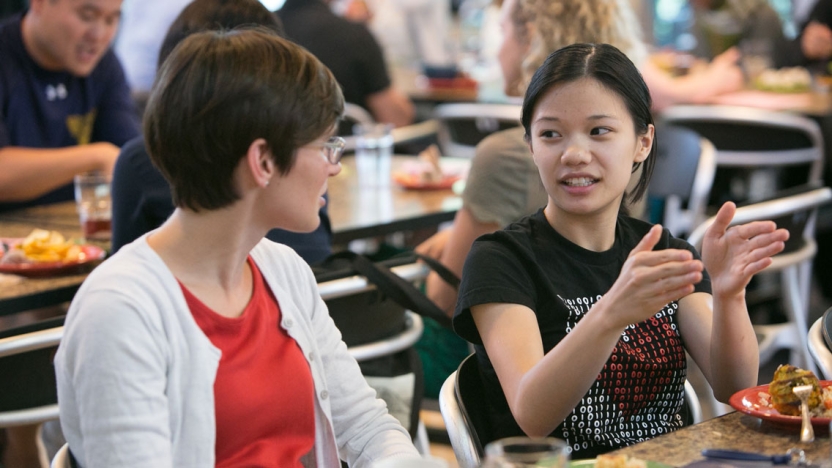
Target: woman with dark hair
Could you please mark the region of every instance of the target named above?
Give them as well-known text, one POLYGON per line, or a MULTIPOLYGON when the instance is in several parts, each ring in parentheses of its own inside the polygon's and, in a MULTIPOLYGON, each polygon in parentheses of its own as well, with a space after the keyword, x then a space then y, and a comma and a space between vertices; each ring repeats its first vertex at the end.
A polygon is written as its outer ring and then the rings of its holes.
POLYGON ((574 458, 587 458, 674 430, 683 424, 680 414, 686 371, 685 350, 695 359, 722 402, 737 390, 757 384, 758 354, 756 340, 746 309, 744 288, 752 276, 772 262, 769 257, 782 250, 789 233, 766 221, 728 228, 736 208, 731 202, 722 207, 704 241, 702 257, 688 243, 672 237, 668 231, 622 214, 621 205, 632 172, 643 165, 632 199, 642 196, 652 172, 655 139, 650 94, 636 67, 621 51, 609 45, 575 44, 551 54, 533 76, 525 94, 522 116, 525 138, 549 198, 547 205, 536 213, 476 241, 466 261, 454 321, 455 331, 475 345, 496 438, 524 434, 535 437, 551 435, 568 441, 574 458))
POLYGON ((55 360, 62 428, 73 455, 83 467, 339 466, 339 456, 355 468, 392 457, 418 457, 408 435, 366 383, 327 312, 309 266, 292 249, 263 239, 272 227, 306 233, 318 227, 328 178, 339 173, 344 141, 332 135, 343 110, 343 96, 332 74, 311 53, 267 31, 196 32, 182 41, 163 64, 150 97, 144 123, 145 140, 151 158, 170 184, 175 211, 163 225, 124 247, 93 272, 74 298, 66 320, 65 334, 55 360))

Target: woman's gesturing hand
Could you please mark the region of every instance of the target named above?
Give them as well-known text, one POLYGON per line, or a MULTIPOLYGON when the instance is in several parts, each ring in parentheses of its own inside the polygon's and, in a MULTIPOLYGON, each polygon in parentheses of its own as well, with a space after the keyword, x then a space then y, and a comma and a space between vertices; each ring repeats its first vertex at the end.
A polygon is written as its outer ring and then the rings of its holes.
POLYGON ((694 285, 702 279, 702 262, 695 260, 689 251, 676 249, 653 250, 660 238, 662 230, 660 224, 652 227, 630 254, 617 280, 602 300, 614 305, 616 321, 621 320, 618 324, 623 326, 640 322, 657 313, 661 308, 672 300, 676 300, 694 291, 694 285))
POLYGON ((772 261, 770 257, 782 251, 789 236, 788 230, 778 229, 773 221, 760 221, 729 227, 736 211, 736 206, 731 202, 726 202, 717 214, 714 222, 705 233, 701 250, 703 262, 711 278, 713 294, 726 296, 742 294, 752 276, 769 266, 772 261))

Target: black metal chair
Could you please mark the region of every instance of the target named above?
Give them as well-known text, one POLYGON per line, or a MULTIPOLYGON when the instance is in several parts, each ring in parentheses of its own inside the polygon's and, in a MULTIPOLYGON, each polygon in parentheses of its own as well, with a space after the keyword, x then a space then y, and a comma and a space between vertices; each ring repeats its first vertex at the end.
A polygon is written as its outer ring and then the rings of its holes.
POLYGON ((706 219, 706 209, 716 170, 716 151, 712 143, 692 130, 672 125, 658 124, 657 129, 657 150, 655 166, 648 190, 649 199, 661 203, 661 219, 655 219, 677 237, 689 235, 692 229, 706 219))
POLYGON ((753 202, 766 198, 776 191, 803 184, 819 182, 823 173, 824 148, 821 130, 817 123, 806 117, 790 113, 736 106, 683 105, 666 108, 658 117, 664 123, 691 129, 710 141, 716 149, 716 160, 717 172, 710 204, 717 206, 728 200, 739 202, 753 202))
MULTIPOLYGON (((778 349, 786 348, 792 350, 791 359, 795 364, 816 371, 813 359, 808 352, 808 331, 807 322, 810 291, 811 267, 817 248, 814 237, 816 220, 819 207, 832 201, 832 191, 829 187, 815 188, 810 186, 791 190, 770 200, 739 207, 732 221, 734 225, 763 220, 774 220, 779 226, 789 230, 790 236, 784 251, 773 257, 773 262, 764 272, 780 272, 783 304, 789 322, 779 324, 754 326, 759 342, 761 363, 768 361, 778 349)), ((715 218, 710 218, 693 232, 687 241, 700 250, 705 231, 713 222, 715 218)))

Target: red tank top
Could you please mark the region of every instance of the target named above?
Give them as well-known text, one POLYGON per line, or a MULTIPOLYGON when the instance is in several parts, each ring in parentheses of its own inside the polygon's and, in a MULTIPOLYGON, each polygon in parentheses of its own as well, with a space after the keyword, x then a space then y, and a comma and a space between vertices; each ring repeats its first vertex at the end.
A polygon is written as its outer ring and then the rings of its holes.
POLYGON ((230 318, 219 315, 210 309, 180 284, 189 308, 196 322, 212 343, 222 351, 214 387, 216 422, 216 467, 299 467, 301 457, 311 450, 315 442, 314 387, 310 368, 297 343, 279 326, 281 313, 278 303, 250 256, 248 262, 252 272, 253 290, 251 299, 240 317, 230 318))

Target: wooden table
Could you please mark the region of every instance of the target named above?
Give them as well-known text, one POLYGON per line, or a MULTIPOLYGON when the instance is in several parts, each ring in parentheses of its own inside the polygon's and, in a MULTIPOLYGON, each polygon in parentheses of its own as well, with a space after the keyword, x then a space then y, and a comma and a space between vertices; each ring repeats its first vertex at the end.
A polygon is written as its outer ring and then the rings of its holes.
MULTIPOLYGON (((83 273, 44 278, 25 278, 10 284, 4 282, 0 290, 0 316, 59 304, 71 300, 88 273, 83 273)), ((68 238, 81 236, 80 224, 74 202, 68 202, 0 214, 0 237, 25 237, 35 228, 54 230, 68 238)))
MULTIPOLYGON (((354 156, 345 156, 342 160, 342 172, 329 180, 329 214, 333 231, 333 243, 342 244, 355 239, 388 235, 396 232, 407 231, 436 226, 443 222, 452 220, 462 204, 462 198, 452 190, 407 190, 392 182, 380 185, 359 180, 354 156)), ((399 171, 416 161, 414 157, 397 155, 393 157, 391 168, 393 172, 399 171)), ((469 161, 455 158, 443 158, 443 163, 462 171, 467 171, 469 161)))
POLYGON ((815 442, 804 444, 799 442, 800 426, 785 426, 772 423, 738 412, 732 412, 654 439, 615 451, 614 454, 621 454, 675 466, 681 466, 702 459, 701 451, 706 448, 739 450, 769 455, 784 454, 791 448, 803 449, 810 464, 829 463, 831 445, 828 431, 815 428, 815 442))
MULTIPOLYGON (((329 213, 333 230, 333 241, 339 245, 358 238, 382 236, 396 232, 426 228, 451 220, 462 204, 461 197, 452 190, 433 190, 429 191, 405 190, 392 182, 381 186, 375 186, 364 183, 358 179, 353 157, 347 156, 342 161, 342 172, 329 180, 329 213)), ((0 283, 0 316, 58 304, 71 300, 85 278, 86 273, 48 278, 26 278, 12 284, 0 283)), ((35 228, 54 230, 68 237, 81 237, 80 226, 74 202, 61 203, 0 214, 0 237, 25 237, 35 228)), ((411 156, 393 156, 392 171, 400 170, 415 158, 411 156)), ((448 158, 448 165, 467 171, 468 161, 448 158)))
POLYGON ((730 105, 760 108, 770 110, 784 111, 796 113, 811 117, 820 118, 832 115, 832 95, 828 92, 814 91, 802 93, 778 93, 755 90, 743 90, 720 95, 713 98, 711 104, 730 105))

